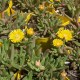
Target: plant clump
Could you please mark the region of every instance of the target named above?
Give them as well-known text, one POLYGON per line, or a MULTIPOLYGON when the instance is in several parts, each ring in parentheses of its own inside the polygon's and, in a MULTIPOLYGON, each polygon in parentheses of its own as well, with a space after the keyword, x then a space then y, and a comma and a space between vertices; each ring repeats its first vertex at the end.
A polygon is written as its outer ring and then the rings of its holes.
POLYGON ((80 70, 80 3, 79 5, 80 1, 78 0, 0 0, 0 80, 80 80, 79 74, 80 70))

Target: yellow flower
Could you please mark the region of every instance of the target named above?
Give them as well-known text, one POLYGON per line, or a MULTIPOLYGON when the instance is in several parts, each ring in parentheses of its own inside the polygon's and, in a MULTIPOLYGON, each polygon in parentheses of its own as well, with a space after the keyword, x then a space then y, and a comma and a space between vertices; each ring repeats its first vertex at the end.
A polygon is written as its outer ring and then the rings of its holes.
POLYGON ((35 14, 31 12, 32 13, 28 13, 28 15, 27 15, 25 20, 26 22, 27 23, 28 23, 32 16, 35 15, 35 14))
POLYGON ((0 48, 2 46, 2 42, 0 42, 0 48))
MULTIPOLYGON (((39 5, 39 9, 41 10, 46 9, 46 12, 51 13, 49 14, 53 14, 56 13, 55 8, 52 6, 54 5, 48 2, 43 2, 42 5, 39 5)), ((49 0, 52 2, 53 2, 53 0, 49 0)))
POLYGON ((59 29, 57 33, 58 34, 60 34, 63 29, 64 31, 64 27, 63 27, 59 28, 59 29))
MULTIPOLYGON (((46 12, 50 13, 51 14, 56 14, 55 8, 52 6, 54 5, 48 2, 44 2, 43 4, 46 8, 46 12)), ((52 2, 54 0, 49 0, 52 2)))
POLYGON ((13 3, 12 0, 10 0, 8 4, 9 4, 9 8, 12 8, 13 3))
POLYGON ((6 13, 8 14, 9 17, 10 15, 15 13, 15 10, 11 9, 9 7, 3 12, 6 13))
POLYGON ((60 19, 62 23, 61 26, 65 26, 71 23, 69 22, 71 21, 68 17, 60 15, 56 16, 60 19))
POLYGON ((39 9, 42 10, 44 10, 44 5, 39 5, 39 9))
POLYGON ((63 41, 59 39, 54 39, 53 41, 53 45, 57 47, 59 47, 63 45, 63 41))
POLYGON ((24 33, 23 32, 21 29, 15 29, 17 30, 13 30, 13 31, 9 33, 9 39, 12 40, 10 41, 14 43, 21 42, 24 37, 24 33))
POLYGON ((62 73, 61 71, 61 76, 63 80, 71 80, 67 77, 67 73, 64 71, 62 73))
POLYGON ((64 70, 62 73, 61 71, 61 76, 64 77, 68 76, 67 75, 67 74, 64 70))
POLYGON ((8 4, 9 4, 9 7, 3 12, 6 13, 10 16, 10 15, 15 13, 15 10, 12 9, 12 4, 13 6, 12 0, 10 0, 8 4))
POLYGON ((48 7, 53 7, 53 4, 50 3, 46 1, 42 3, 43 6, 47 8, 48 7))
POLYGON ((48 7, 47 9, 47 13, 48 12, 51 14, 57 14, 54 8, 48 7))
POLYGON ((53 5, 48 2, 43 2, 43 5, 46 7, 51 7, 53 5))
POLYGON ((18 71, 14 74, 14 78, 18 80, 22 79, 21 78, 21 73, 22 72, 18 71))
POLYGON ((29 28, 29 30, 27 27, 27 35, 31 36, 34 35, 34 31, 33 28, 29 28))
POLYGON ((66 39, 64 40, 68 41, 72 40, 72 32, 71 31, 67 29, 62 29, 64 30, 59 30, 57 33, 58 37, 62 39, 66 39))

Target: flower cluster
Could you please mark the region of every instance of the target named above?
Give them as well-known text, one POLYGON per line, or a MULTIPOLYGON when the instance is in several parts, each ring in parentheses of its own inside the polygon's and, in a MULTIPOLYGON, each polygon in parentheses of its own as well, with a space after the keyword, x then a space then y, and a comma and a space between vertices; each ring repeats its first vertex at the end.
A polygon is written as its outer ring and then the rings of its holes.
MULTIPOLYGON (((23 41, 21 40, 24 39, 25 35, 23 31, 20 29, 16 29, 12 31, 9 33, 9 38, 11 41, 11 42, 15 43, 23 41)), ((34 31, 33 28, 30 28, 26 30, 27 35, 31 36, 34 35, 34 31)))
POLYGON ((1 68, 0 70, 0 79, 7 80, 51 80, 58 80, 62 79, 65 80, 69 80, 68 76, 69 77, 67 72, 66 71, 69 66, 75 70, 76 69, 77 70, 80 64, 79 59, 80 61, 80 44, 79 40, 80 34, 79 36, 80 30, 79 32, 80 20, 80 16, 74 15, 77 9, 76 8, 66 4, 71 1, 67 0, 25 0, 4 0, 1 2, 2 8, 3 9, 0 8, 0 52, 0 64, 1 68), (56 76, 54 75, 59 74, 56 76), (71 64, 71 65, 67 65, 69 64, 71 64), (78 66, 78 67, 75 66, 79 65, 78 66), (1 78, 1 77, 5 77, 3 78, 1 78), (76 57, 77 59, 74 58, 76 57), (6 6, 7 4, 7 8, 6 6), (74 35, 73 33, 74 31, 74 35), (77 56, 76 54, 77 52, 77 56))
POLYGON ((57 35, 60 39, 55 39, 53 40, 53 44, 54 46, 58 47, 63 45, 63 41, 62 41, 64 39, 66 42, 71 41, 73 39, 73 36, 72 36, 72 31, 69 30, 69 29, 65 29, 62 27, 62 28, 59 28, 58 32, 57 32, 57 35), (62 40, 61 40, 62 39, 62 40))
POLYGON ((65 39, 67 41, 65 42, 70 41, 71 41, 73 37, 72 36, 72 31, 71 31, 68 29, 59 29, 58 33, 57 31, 57 36, 62 39, 65 39))

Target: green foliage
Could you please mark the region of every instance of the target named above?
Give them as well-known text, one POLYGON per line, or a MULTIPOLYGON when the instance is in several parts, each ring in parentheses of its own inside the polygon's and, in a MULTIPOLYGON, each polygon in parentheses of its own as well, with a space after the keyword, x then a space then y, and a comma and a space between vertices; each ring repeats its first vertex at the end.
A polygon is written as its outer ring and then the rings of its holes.
MULTIPOLYGON (((56 2, 56 0, 53 1, 55 2, 50 2, 49 0, 43 1, 45 0, 13 0, 13 4, 11 9, 10 10, 10 15, 6 12, 7 13, 3 12, 8 8, 9 4, 8 5, 9 1, 7 0, 1 0, 0 3, 0 80, 63 80, 63 76, 61 76, 62 71, 67 70, 68 70, 71 68, 74 70, 78 70, 79 72, 80 60, 80 22, 78 22, 78 19, 80 15, 80 10, 78 5, 76 8, 77 2, 74 5, 75 1, 73 0, 61 0, 60 2, 56 2), (61 26, 62 22, 60 18, 59 20, 58 17, 56 17, 60 15, 65 15, 70 19, 70 23, 67 25, 63 27, 66 29, 70 29, 73 33, 73 38, 72 40, 67 42, 63 39, 62 38, 63 44, 63 46, 57 47, 54 46, 52 41, 56 38, 60 39, 56 34, 59 29, 60 28, 64 26, 61 26), (9 38, 9 33, 12 31, 17 29, 21 29, 24 33, 25 37, 21 42, 17 43, 13 43, 9 38), (28 28, 33 28, 35 34, 34 34, 31 36, 30 36, 26 33, 28 28), (40 41, 38 45, 37 40, 37 39, 41 38, 49 38, 49 40, 47 41, 40 41), (47 7, 43 6, 46 7, 42 10, 39 9, 39 5, 43 4, 46 3, 47 7), (56 9, 54 10, 56 14, 47 12, 47 8, 56 9), (16 13, 12 14, 11 10, 12 8, 15 12, 16 13), (57 14, 55 10, 59 10, 57 14), (65 63, 68 62, 70 63, 70 65, 65 63), (32 15, 29 15, 29 13, 32 13, 32 15), (30 21, 25 21, 27 19, 30 21), (64 2, 64 6, 63 4, 64 2)), ((67 71, 66 72, 67 74, 67 71)), ((67 78, 67 75, 66 76, 67 78)))

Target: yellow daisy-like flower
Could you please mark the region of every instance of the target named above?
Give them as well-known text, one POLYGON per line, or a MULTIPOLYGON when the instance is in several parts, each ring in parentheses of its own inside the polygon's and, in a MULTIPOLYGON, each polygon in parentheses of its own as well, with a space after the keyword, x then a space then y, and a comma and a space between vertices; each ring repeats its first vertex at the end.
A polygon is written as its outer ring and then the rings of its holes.
POLYGON ((39 5, 39 9, 42 10, 44 10, 44 5, 39 5))
POLYGON ((67 42, 68 41, 72 40, 73 36, 72 37, 72 32, 71 31, 67 29, 62 29, 64 30, 59 30, 57 33, 58 37, 62 39, 64 38, 67 42))
POLYGON ((31 36, 34 35, 34 31, 33 28, 29 28, 28 30, 27 28, 27 35, 31 36))
POLYGON ((59 39, 54 39, 53 41, 53 45, 57 47, 59 47, 63 45, 63 41, 59 39))
POLYGON ((9 39, 12 40, 10 41, 14 43, 21 42, 24 37, 24 33, 23 32, 21 29, 15 29, 17 30, 13 30, 13 31, 9 33, 9 39))

